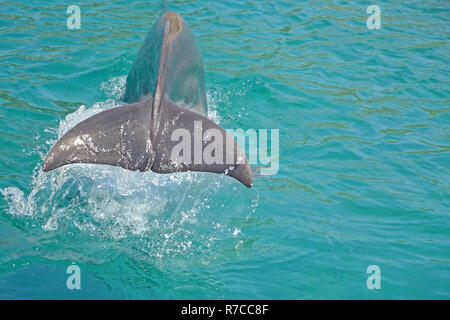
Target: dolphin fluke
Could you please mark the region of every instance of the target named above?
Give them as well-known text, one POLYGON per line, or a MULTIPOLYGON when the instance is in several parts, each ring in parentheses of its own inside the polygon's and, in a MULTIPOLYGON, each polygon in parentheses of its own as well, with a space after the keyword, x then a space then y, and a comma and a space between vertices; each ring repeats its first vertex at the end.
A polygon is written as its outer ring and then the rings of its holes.
POLYGON ((43 164, 43 171, 49 171, 68 164, 79 163, 104 164, 122 167, 129 170, 152 171, 159 173, 168 173, 192 171, 220 173, 229 175, 248 187, 252 186, 252 172, 244 152, 239 147, 236 142, 224 129, 205 117, 192 111, 177 106, 165 96, 161 104, 157 119, 158 125, 154 131, 155 122, 152 118, 154 104, 151 98, 135 104, 119 107, 104 111, 89 118, 78 124, 70 130, 52 147, 43 164))
POLYGON ((203 63, 192 34, 184 20, 177 13, 169 12, 154 24, 141 47, 131 70, 128 76, 124 100, 130 104, 104 111, 81 122, 70 130, 52 147, 43 164, 43 171, 49 171, 68 164, 80 163, 103 164, 117 166, 130 170, 151 171, 159 173, 169 173, 191 171, 211 172, 229 175, 248 187, 252 186, 252 173, 247 158, 234 139, 222 128, 206 117, 206 97, 204 84, 203 63))

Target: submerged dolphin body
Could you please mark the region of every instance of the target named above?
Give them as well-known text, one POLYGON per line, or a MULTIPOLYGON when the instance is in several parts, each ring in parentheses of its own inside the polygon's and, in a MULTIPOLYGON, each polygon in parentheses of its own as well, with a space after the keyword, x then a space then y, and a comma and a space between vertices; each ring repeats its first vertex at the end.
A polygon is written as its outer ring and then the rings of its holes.
POLYGON ((78 124, 70 130, 52 147, 43 164, 43 171, 49 171, 68 164, 78 163, 104 164, 122 167, 126 169, 144 171, 151 170, 158 173, 167 173, 191 171, 222 173, 233 177, 248 187, 252 186, 252 173, 247 158, 232 137, 228 136, 225 130, 207 118, 207 106, 204 79, 203 63, 192 33, 184 20, 176 13, 170 12, 165 14, 153 25, 137 55, 127 79, 126 88, 123 100, 129 104, 99 113, 78 124), (223 161, 203 161, 203 153, 208 146, 203 139, 195 145, 196 136, 200 126, 202 133, 210 129, 222 135, 223 139, 213 140, 219 148, 215 148, 214 157, 223 161), (173 134, 177 128, 193 137, 189 143, 191 152, 184 149, 181 155, 172 152, 180 140, 174 139, 173 134))

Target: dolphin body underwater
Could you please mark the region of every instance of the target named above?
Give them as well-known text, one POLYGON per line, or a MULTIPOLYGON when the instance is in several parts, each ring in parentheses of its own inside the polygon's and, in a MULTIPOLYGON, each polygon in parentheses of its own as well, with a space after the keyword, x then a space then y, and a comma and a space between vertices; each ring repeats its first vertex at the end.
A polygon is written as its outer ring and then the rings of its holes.
POLYGON ((232 177, 248 187, 252 187, 252 173, 247 158, 234 139, 222 128, 207 118, 207 105, 204 78, 203 62, 193 35, 185 21, 175 12, 167 12, 152 27, 138 52, 127 78, 123 100, 126 105, 110 109, 97 114, 81 122, 68 131, 51 149, 44 162, 42 169, 46 172, 68 164, 79 163, 102 164, 117 166, 130 170, 151 171, 158 173, 167 173, 195 171, 221 173, 232 177), (185 141, 191 148, 177 153, 172 152, 180 142, 179 137, 174 139, 173 134, 177 132, 189 133, 192 139, 185 141), (202 133, 209 130, 216 133, 210 143, 216 146, 213 152, 202 133), (203 161, 203 153, 209 150, 216 161, 203 161), (217 134, 222 135, 222 139, 218 139, 217 134))

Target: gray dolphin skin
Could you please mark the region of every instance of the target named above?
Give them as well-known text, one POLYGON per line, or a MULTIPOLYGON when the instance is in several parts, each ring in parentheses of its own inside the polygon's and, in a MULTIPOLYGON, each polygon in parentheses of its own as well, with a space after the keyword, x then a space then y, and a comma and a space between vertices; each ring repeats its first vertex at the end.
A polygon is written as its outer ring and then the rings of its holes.
POLYGON ((225 130, 207 118, 207 105, 204 78, 203 62, 193 35, 185 21, 175 12, 167 12, 152 27, 138 52, 127 78, 125 93, 123 99, 125 105, 101 112, 79 123, 70 130, 52 147, 45 160, 42 169, 46 172, 68 164, 79 163, 101 164, 117 166, 130 170, 151 171, 159 173, 168 173, 194 171, 221 173, 232 177, 248 187, 252 187, 252 172, 245 154, 233 138, 227 134, 225 130), (182 152, 172 152, 184 141, 191 149, 182 152), (204 161, 203 154, 209 150, 216 161, 204 161), (221 139, 214 134, 214 139, 203 136, 202 132, 211 132, 220 133, 221 139), (173 134, 178 133, 188 133, 192 138, 181 141, 179 136, 173 134), (211 152, 213 142, 216 148, 211 152), (200 132, 200 142, 197 140, 200 132))

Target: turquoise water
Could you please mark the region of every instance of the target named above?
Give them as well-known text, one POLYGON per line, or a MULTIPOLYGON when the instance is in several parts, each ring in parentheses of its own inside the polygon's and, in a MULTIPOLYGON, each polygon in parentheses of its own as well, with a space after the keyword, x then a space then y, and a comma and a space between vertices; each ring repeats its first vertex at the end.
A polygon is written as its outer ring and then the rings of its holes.
POLYGON ((67 30, 67 1, 38 1, 2 1, 0 20, 0 298, 146 298, 150 299, 245 298, 297 299, 340 298, 349 299, 450 298, 450 172, 449 41, 450 7, 447 1, 379 1, 375 3, 355 1, 172 1, 168 4, 142 1, 77 1, 81 8, 81 30, 67 30), (72 165, 44 174, 40 169, 46 154, 61 134, 92 114, 119 104, 129 69, 145 35, 164 7, 180 13, 192 28, 204 58, 210 117, 226 128, 272 128, 280 130, 279 172, 274 176, 256 176, 253 188, 247 189, 229 177, 202 173, 162 175, 134 172, 106 166, 72 165), (74 262, 81 270, 81 290, 66 289, 66 268, 74 262), (366 28, 367 8, 372 3, 381 7, 381 30, 366 28), (381 290, 368 290, 366 268, 377 264, 381 270, 381 290))

